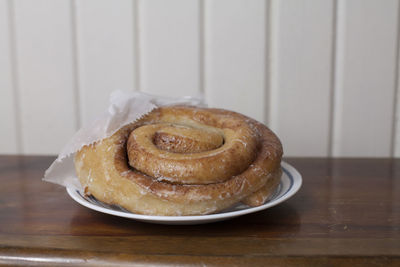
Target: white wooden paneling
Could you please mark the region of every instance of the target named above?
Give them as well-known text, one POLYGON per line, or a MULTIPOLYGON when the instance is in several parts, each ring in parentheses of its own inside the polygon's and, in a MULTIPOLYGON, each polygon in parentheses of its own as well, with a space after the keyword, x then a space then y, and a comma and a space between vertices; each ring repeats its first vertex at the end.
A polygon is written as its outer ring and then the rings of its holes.
POLYGON ((168 0, 84 0, 0 0, 0 121, 1 125, 0 153, 56 154, 80 125, 88 122, 107 106, 109 93, 114 90, 140 90, 151 93, 175 96, 205 94, 210 106, 232 109, 267 123, 282 139, 286 156, 400 156, 400 107, 399 71, 399 0, 393 0, 324 0, 285 1, 271 0, 168 0))
POLYGON ((265 121, 266 83, 265 79, 266 73, 266 34, 267 10, 266 1, 260 0, 249 1, 241 0, 233 0, 210 1, 206 0, 204 8, 205 18, 205 42, 204 47, 205 51, 204 76, 205 92, 210 106, 230 109, 243 113, 260 121, 265 121))
POLYGON ((400 44, 398 44, 397 65, 397 81, 396 79, 397 87, 397 91, 395 107, 394 121, 393 142, 394 142, 393 157, 400 158, 400 44))
POLYGON ((13 88, 12 57, 12 46, 11 34, 12 28, 10 24, 9 2, 5 0, 0 0, 0 122, 1 128, 0 133, 0 153, 18 153, 18 147, 17 118, 16 114, 15 99, 13 88))
POLYGON ((330 118, 331 110, 330 99, 331 91, 333 24, 333 1, 308 0, 304 1, 289 0, 291 1, 272 1, 271 10, 273 14, 271 21, 271 45, 270 54, 271 58, 270 77, 270 127, 277 133, 284 145, 285 154, 293 156, 325 156, 329 155, 330 137, 330 118))
POLYGON ((14 0, 14 10, 16 45, 16 52, 18 80, 18 91, 20 98, 21 128, 23 153, 30 154, 38 154, 53 153, 58 152, 76 130, 76 106, 74 102, 73 56, 71 46, 71 25, 70 0, 38 0, 34 1, 26 0, 14 0))
MULTIPOLYGON (((393 157, 400 158, 400 35, 398 41, 397 46, 397 64, 396 83, 397 89, 396 87, 397 92, 396 99, 394 114, 393 128, 393 157)), ((400 33, 400 28, 399 28, 397 29, 399 35, 400 33)), ((400 22, 398 26, 398 27, 400 27, 400 22)), ((399 12, 399 17, 400 15, 400 10, 399 12)), ((400 186, 400 183, 397 184, 400 186)))
POLYGON ((338 1, 337 46, 336 63, 334 121, 333 156, 390 156, 392 148, 392 131, 393 109, 395 86, 396 55, 398 31, 397 27, 398 1, 394 0, 383 1, 373 0, 358 0, 354 1, 338 1))
POLYGON ((135 49, 134 36, 134 2, 130 0, 122 0, 118 1, 108 0, 86 0, 84 1, 76 1, 75 9, 77 40, 79 89, 80 87, 81 120, 83 124, 89 122, 107 107, 110 92, 114 90, 123 90, 130 91, 134 89, 134 81, 135 75, 134 64, 137 64, 134 54, 135 49))
POLYGON ((140 89, 146 92, 172 96, 193 95, 198 93, 200 90, 200 35, 199 14, 200 0, 145 0, 138 3, 138 10, 140 62, 140 89))

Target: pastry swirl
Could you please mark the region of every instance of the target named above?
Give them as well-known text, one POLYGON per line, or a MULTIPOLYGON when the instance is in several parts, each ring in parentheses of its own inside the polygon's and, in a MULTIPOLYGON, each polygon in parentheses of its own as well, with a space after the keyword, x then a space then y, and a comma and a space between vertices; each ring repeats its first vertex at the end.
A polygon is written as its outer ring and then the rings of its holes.
POLYGON ((141 119, 118 130, 115 134, 92 145, 83 147, 75 156, 75 165, 78 177, 87 194, 91 194, 103 202, 120 205, 126 209, 136 213, 154 215, 196 215, 217 212, 241 201, 249 205, 255 206, 263 204, 274 191, 279 183, 281 175, 282 146, 277 136, 264 125, 243 115, 231 111, 184 106, 169 106, 155 109, 141 119))

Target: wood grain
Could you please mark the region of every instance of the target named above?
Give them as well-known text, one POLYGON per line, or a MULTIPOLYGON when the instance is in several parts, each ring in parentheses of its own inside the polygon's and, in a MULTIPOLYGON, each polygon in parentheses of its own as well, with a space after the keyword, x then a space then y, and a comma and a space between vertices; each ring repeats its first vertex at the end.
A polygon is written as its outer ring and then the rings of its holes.
POLYGON ((96 212, 79 205, 70 198, 63 187, 40 181, 44 171, 55 157, 25 156, 0 156, 0 259, 0 263, 14 265, 80 265, 84 262, 92 266, 140 264, 158 265, 173 264, 242 265, 260 266, 265 264, 307 266, 350 266, 381 265, 394 266, 400 264, 400 160, 380 159, 310 159, 291 158, 285 160, 297 168, 303 176, 304 182, 299 192, 289 200, 273 208, 227 221, 203 225, 185 226, 175 226, 148 224, 96 212))

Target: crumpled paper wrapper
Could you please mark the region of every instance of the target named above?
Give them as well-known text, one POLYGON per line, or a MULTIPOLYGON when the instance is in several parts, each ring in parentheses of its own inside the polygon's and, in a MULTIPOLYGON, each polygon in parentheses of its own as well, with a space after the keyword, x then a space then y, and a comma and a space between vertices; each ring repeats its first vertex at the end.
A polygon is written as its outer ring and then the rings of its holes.
POLYGON ((163 106, 176 104, 180 104, 200 106, 206 106, 202 97, 186 97, 176 98, 156 96, 139 92, 130 92, 114 91, 110 97, 110 105, 107 110, 91 123, 80 129, 64 147, 61 151, 57 158, 46 171, 43 180, 49 182, 55 183, 67 187, 71 187, 82 190, 82 188, 76 174, 73 160, 76 152, 80 150, 83 146, 92 144, 110 136, 122 127, 137 120, 154 109, 163 106))

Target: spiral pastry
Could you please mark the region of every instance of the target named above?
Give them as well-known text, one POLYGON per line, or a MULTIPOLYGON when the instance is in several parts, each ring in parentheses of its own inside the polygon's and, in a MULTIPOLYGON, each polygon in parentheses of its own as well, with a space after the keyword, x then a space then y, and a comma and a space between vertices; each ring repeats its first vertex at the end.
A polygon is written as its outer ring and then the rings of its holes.
POLYGON ((105 203, 116 204, 135 213, 154 215, 197 215, 218 212, 240 202, 253 206, 261 205, 270 197, 280 182, 282 148, 279 138, 264 125, 243 115, 231 111, 184 106, 169 106, 155 109, 141 119, 118 130, 115 134, 96 143, 82 148, 75 156, 75 164, 77 175, 87 194, 91 194, 105 203))

